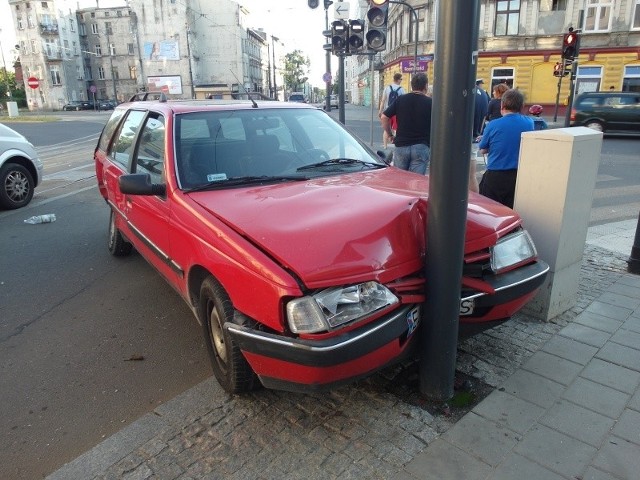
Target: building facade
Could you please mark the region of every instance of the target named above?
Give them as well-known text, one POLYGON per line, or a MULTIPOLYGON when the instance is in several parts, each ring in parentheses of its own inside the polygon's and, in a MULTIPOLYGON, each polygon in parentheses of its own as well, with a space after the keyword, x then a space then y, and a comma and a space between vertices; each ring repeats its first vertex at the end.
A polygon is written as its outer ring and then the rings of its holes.
POLYGON ((19 48, 19 58, 30 108, 60 109, 68 101, 113 99, 124 102, 139 90, 161 91, 173 98, 229 98, 241 96, 245 91, 261 93, 266 96, 284 98, 281 63, 284 47, 273 34, 250 27, 250 12, 233 0, 218 0, 211 2, 188 0, 123 0, 123 6, 108 8, 95 7, 78 10, 75 0, 30 1, 24 0, 9 0, 19 48), (27 84, 30 76, 39 80, 38 88, 30 89, 27 84))
MULTIPOLYGON (((562 104, 569 94, 569 82, 566 77, 561 83, 553 74, 555 63, 561 61, 562 37, 570 27, 580 31, 580 52, 577 64, 576 92, 607 90, 640 90, 640 0, 481 0, 477 76, 484 79, 487 90, 497 83, 504 82, 522 91, 528 104, 554 105, 558 94, 562 104)), ((430 82, 433 83, 433 65, 435 52, 437 1, 405 0, 404 5, 394 4, 390 6, 387 35, 387 47, 382 56, 380 88, 390 83, 394 73, 404 72, 404 87, 408 89, 417 42, 418 71, 427 71, 430 82)), ((364 70, 357 73, 356 84, 361 84, 368 73, 364 70)))

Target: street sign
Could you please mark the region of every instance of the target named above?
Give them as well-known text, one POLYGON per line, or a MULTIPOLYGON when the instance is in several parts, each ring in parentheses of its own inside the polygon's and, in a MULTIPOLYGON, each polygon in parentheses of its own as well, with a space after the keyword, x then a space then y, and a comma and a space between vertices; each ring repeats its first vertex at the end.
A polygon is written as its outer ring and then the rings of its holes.
POLYGON ((327 72, 323 74, 322 79, 325 83, 331 82, 332 78, 331 74, 328 72, 327 72))
POLYGON ((97 91, 97 87, 95 85, 91 85, 89 89, 91 93, 96 93, 97 91))
POLYGON ((340 2, 338 3, 334 3, 334 19, 339 20, 347 20, 349 16, 350 6, 349 2, 340 2))
POLYGON ((35 77, 29 77, 27 83, 30 88, 35 89, 39 87, 39 80, 35 77))

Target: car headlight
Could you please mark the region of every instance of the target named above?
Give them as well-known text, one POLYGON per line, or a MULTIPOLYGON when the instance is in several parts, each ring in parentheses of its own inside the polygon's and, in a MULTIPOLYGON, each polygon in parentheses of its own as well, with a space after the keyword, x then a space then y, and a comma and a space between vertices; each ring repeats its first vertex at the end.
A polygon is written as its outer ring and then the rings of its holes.
POLYGON ((398 298, 386 287, 376 282, 372 281, 350 286, 326 289, 310 296, 301 297, 288 303, 286 308, 288 321, 291 331, 295 333, 313 333, 330 330, 352 321, 366 316, 380 309, 398 302, 398 298))
POLYGON ((534 259, 538 255, 535 246, 530 236, 526 230, 519 230, 519 231, 508 235, 500 239, 497 243, 491 250, 491 268, 496 273, 500 273, 505 270, 510 269, 534 259))

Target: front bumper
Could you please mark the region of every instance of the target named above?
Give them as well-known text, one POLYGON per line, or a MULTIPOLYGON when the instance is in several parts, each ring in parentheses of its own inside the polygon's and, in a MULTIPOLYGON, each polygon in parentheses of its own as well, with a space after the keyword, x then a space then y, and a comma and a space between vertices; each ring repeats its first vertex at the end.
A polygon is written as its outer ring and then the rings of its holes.
MULTIPOLYGON (((227 322, 224 326, 227 332, 242 351, 245 357, 265 387, 293 391, 306 391, 330 388, 363 377, 416 353, 416 326, 420 321, 420 304, 405 304, 386 315, 357 329, 321 340, 300 339, 262 331, 238 325, 245 322, 227 322)), ((505 274, 483 279, 492 288, 492 293, 463 291, 462 299, 473 299, 475 306, 474 317, 461 317, 460 324, 461 336, 469 329, 483 329, 507 319, 531 299, 543 282, 549 269, 546 263, 539 261, 505 274)))

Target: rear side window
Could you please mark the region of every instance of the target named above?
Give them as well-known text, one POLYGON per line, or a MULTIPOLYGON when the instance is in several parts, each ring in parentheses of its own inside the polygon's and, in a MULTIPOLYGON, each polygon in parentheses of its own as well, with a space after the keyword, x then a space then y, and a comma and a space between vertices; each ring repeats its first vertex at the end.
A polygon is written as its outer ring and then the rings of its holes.
POLYGON ((112 145, 110 156, 115 162, 120 164, 126 169, 134 149, 134 142, 136 135, 147 112, 131 110, 117 133, 116 139, 112 145))
POLYGON ((104 128, 98 143, 98 149, 105 152, 108 148, 111 139, 121 119, 125 112, 125 110, 117 110, 113 112, 113 113, 104 128))
POLYGON ((141 132, 140 139, 135 159, 135 171, 138 173, 149 173, 152 183, 163 183, 164 179, 165 136, 165 125, 164 118, 157 114, 152 113, 146 120, 141 132))
POLYGON ((581 109, 582 108, 597 106, 601 105, 602 101, 602 98, 590 96, 588 96, 579 100, 578 105, 581 109))

